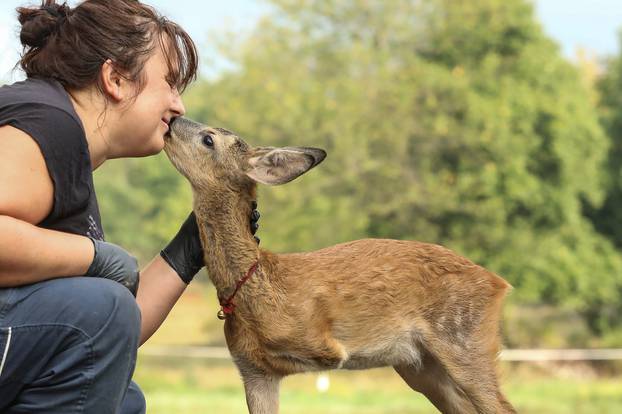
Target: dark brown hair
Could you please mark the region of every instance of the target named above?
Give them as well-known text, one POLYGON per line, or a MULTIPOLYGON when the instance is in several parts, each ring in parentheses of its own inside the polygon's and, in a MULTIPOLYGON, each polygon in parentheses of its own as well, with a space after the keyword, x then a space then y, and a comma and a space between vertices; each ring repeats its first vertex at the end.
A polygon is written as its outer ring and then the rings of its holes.
POLYGON ((81 89, 95 84, 102 91, 98 76, 105 61, 110 59, 118 72, 138 85, 137 91, 141 91, 145 80, 141 73, 145 62, 157 46, 162 47, 169 68, 167 81, 181 92, 196 76, 198 58, 195 44, 190 37, 180 26, 160 15, 151 7, 134 0, 85 0, 72 9, 65 3, 57 4, 55 0, 43 0, 40 7, 21 7, 17 9, 18 19, 21 24, 20 38, 24 50, 19 64, 28 77, 44 77, 57 79, 66 89, 81 89))

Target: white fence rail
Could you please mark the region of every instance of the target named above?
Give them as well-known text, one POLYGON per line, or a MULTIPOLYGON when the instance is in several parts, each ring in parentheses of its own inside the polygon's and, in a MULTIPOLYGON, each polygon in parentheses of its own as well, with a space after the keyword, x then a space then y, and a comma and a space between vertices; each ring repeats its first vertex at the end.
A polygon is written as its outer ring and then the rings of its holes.
POLYGON ((507 361, 593 361, 616 360, 622 360, 622 349, 507 349, 502 351, 499 359, 507 361))
MULTIPOLYGON (((545 361, 591 361, 622 360, 622 349, 506 349, 501 352, 500 359, 504 361, 528 362, 545 361)), ((139 355, 150 356, 173 357, 203 359, 214 359, 227 360, 231 358, 228 349, 224 347, 177 346, 147 346, 139 348, 139 355)))

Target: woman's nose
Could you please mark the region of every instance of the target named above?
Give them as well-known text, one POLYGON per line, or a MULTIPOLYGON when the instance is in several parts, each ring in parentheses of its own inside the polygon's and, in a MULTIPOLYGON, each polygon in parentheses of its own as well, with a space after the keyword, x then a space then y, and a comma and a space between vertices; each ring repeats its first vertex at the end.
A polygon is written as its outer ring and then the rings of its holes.
POLYGON ((178 116, 182 116, 184 115, 186 111, 183 102, 179 93, 175 88, 173 92, 175 94, 174 95, 171 107, 171 111, 175 113, 177 117, 178 116))

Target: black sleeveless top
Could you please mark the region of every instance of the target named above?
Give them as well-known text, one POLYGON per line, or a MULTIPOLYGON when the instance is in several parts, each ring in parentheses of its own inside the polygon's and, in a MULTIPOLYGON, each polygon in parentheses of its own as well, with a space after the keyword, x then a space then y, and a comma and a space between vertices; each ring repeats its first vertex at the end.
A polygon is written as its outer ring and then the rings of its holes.
POLYGON ((36 141, 44 157, 49 174, 54 184, 54 201, 52 211, 38 226, 45 228, 92 237, 100 240, 104 239, 99 210, 93 183, 90 156, 83 126, 75 111, 67 93, 59 82, 48 79, 30 78, 24 81, 0 87, 0 126, 10 125, 25 132, 36 141))

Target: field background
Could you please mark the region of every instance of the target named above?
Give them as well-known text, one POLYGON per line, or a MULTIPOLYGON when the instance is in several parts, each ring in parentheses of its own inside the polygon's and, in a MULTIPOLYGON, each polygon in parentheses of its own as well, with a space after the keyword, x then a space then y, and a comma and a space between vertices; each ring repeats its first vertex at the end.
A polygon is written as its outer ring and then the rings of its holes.
MULTIPOLYGON (((591 365, 572 363, 505 363, 501 364, 505 392, 520 413, 555 414, 617 414, 622 412, 622 378, 618 377, 615 364, 591 365)), ((146 394, 149 414, 177 413, 184 414, 223 412, 233 414, 247 412, 242 384, 235 367, 230 361, 167 357, 145 356, 140 353, 134 379, 146 394)), ((285 379, 281 386, 281 412, 291 414, 381 414, 436 413, 435 408, 421 395, 410 390, 390 368, 364 371, 333 371, 329 373, 330 387, 326 392, 320 393, 316 387, 317 374, 296 375, 285 379)), ((220 345, 224 339, 219 327, 223 323, 214 317, 217 309, 214 292, 210 285, 197 283, 192 285, 175 308, 163 326, 145 346, 145 351, 154 346, 205 345, 220 345)))

